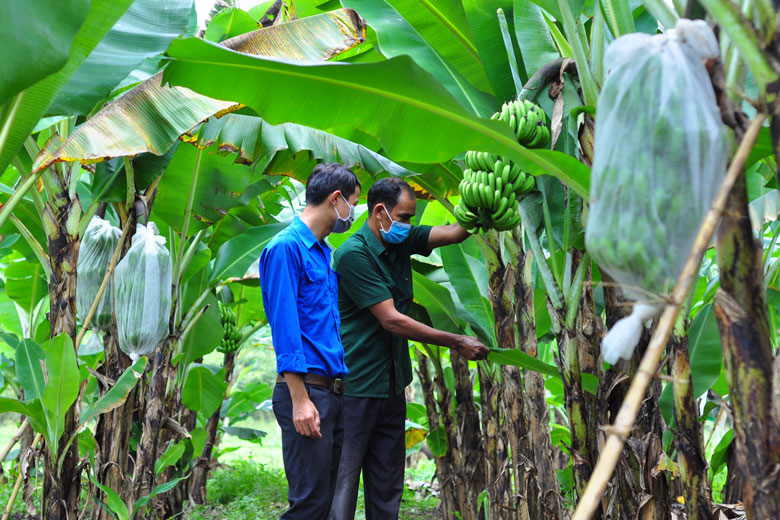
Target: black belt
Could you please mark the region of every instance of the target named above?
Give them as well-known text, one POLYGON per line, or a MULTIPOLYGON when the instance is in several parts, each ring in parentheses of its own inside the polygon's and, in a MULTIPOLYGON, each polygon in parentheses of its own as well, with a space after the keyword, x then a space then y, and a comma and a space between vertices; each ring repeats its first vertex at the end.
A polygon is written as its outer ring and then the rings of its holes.
MULTIPOLYGON (((302 374, 304 383, 322 387, 331 391, 336 394, 343 394, 345 390, 345 380, 338 378, 331 378, 315 373, 302 374)), ((277 377, 277 383, 287 383, 283 375, 279 374, 277 377)))

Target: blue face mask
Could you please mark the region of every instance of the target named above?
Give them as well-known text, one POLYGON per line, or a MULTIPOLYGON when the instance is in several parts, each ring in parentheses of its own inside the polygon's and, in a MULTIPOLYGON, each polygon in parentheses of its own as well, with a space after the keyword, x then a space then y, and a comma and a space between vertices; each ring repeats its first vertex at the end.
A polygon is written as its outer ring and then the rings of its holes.
POLYGON ((384 206, 382 207, 392 222, 389 230, 385 232, 380 222, 380 232, 384 241, 391 244, 398 244, 404 241, 408 236, 411 228, 411 224, 401 223, 403 222, 394 221, 384 206))

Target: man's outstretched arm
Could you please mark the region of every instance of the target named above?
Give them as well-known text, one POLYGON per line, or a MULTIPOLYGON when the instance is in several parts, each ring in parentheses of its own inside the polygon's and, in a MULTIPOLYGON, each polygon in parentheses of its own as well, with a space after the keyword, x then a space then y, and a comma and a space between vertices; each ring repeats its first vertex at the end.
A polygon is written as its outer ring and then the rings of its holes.
POLYGON ((453 244, 460 243, 470 236, 469 232, 456 223, 452 223, 454 224, 435 226, 431 229, 428 239, 428 249, 431 250, 440 247, 453 244))
POLYGON ((479 339, 470 336, 455 334, 430 327, 411 318, 399 312, 395 307, 392 299, 388 299, 368 307, 385 330, 409 340, 449 347, 464 357, 471 360, 480 360, 486 358, 489 350, 479 339))

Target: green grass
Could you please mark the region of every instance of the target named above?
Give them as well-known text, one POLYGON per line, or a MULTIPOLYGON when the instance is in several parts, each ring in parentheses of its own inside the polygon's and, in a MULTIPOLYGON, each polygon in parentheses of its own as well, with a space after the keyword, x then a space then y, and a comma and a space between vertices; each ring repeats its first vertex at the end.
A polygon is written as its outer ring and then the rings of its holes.
MULTIPOLYGON (((262 520, 278 518, 287 508, 287 483, 283 470, 248 460, 237 460, 229 466, 222 467, 216 471, 207 483, 207 495, 208 505, 195 507, 186 512, 184 518, 188 520, 244 520, 253 519, 262 520)), ((405 487, 399 518, 403 520, 416 520, 440 518, 439 499, 428 492, 426 487, 422 486, 421 490, 413 491, 405 487)), ((415 482, 419 478, 426 482, 430 482, 434 469, 433 461, 426 461, 407 473, 407 479, 412 478, 415 482)), ((359 520, 365 520, 362 489, 358 498, 358 508, 355 518, 359 520)))

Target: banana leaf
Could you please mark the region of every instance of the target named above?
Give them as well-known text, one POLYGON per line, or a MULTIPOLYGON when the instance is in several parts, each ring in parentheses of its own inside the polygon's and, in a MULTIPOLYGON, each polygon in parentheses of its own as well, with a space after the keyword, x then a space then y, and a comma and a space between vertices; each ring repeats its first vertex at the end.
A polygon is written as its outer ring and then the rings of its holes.
POLYGON ((451 94, 408 56, 399 56, 382 62, 349 64, 301 64, 288 60, 274 60, 234 53, 211 43, 196 39, 174 40, 168 52, 171 60, 164 74, 172 84, 185 85, 206 95, 239 101, 252 108, 272 124, 290 121, 341 135, 346 130, 357 128, 377 139, 388 158, 397 161, 436 163, 449 160, 467 150, 480 150, 507 156, 533 175, 548 173, 558 177, 584 197, 588 195, 589 169, 574 158, 558 152, 526 149, 519 144, 507 125, 495 121, 477 118, 467 112, 451 94))
POLYGON ((57 71, 63 67, 69 58, 68 49, 89 12, 89 2, 85 0, 66 2, 59 0, 27 0, 23 2, 0 2, 0 18, 4 21, 3 58, 0 62, 0 108, 10 98, 36 82, 57 71), (29 56, 36 56, 33 61, 29 56))
POLYGON ((514 12, 515 34, 521 53, 526 72, 529 78, 541 67, 560 56, 544 20, 541 8, 536 4, 527 0, 514 0, 514 12))
POLYGON ((221 11, 210 21, 203 37, 209 41, 213 41, 218 43, 228 39, 258 29, 258 22, 247 12, 235 7, 228 7, 221 11))
MULTIPOLYGON (((508 21, 510 32, 514 32, 513 7, 513 0, 463 0, 463 6, 473 37, 487 76, 492 86, 493 92, 501 102, 516 97, 516 92, 511 73, 509 60, 500 30, 497 14, 499 8, 503 10, 508 21)), ((519 50, 515 48, 515 55, 520 56, 519 50)))
POLYGON ((62 115, 76 115, 89 113, 97 103, 105 100, 115 85, 148 58, 161 54, 166 50, 171 40, 181 35, 193 36, 197 28, 197 23, 193 0, 135 0, 129 8, 82 64, 47 110, 47 114, 62 115))
MULTIPOLYGON (((341 0, 344 6, 356 9, 366 18, 367 22, 377 33, 380 51, 389 58, 404 54, 409 55, 447 89, 470 113, 487 118, 499 107, 495 98, 479 90, 467 81, 465 77, 434 48, 429 44, 402 14, 394 8, 402 9, 405 16, 415 15, 417 18, 428 11, 421 8, 421 2, 405 2, 413 5, 409 6, 402 2, 394 2, 394 7, 384 0, 341 0)), ((444 26, 433 15, 429 15, 427 26, 435 28, 444 26)), ((467 56, 465 49, 461 49, 460 55, 467 56)))
MULTIPOLYGON (((254 163, 263 155, 278 156, 280 151, 287 151, 296 158, 300 151, 310 152, 305 159, 307 167, 312 159, 327 162, 339 162, 351 168, 356 167, 365 170, 373 176, 386 172, 392 176, 407 177, 416 174, 362 145, 317 129, 291 123, 272 125, 259 117, 236 114, 229 114, 219 118, 213 117, 191 132, 184 135, 182 139, 202 148, 217 146, 220 152, 237 154, 236 162, 249 165, 254 163)), ((265 171, 269 173, 289 174, 298 180, 304 181, 308 174, 303 178, 285 169, 275 168, 272 161, 265 171)))
MULTIPOLYGON (((70 47, 67 61, 63 67, 53 74, 27 88, 17 96, 14 103, 6 103, 8 111, 0 116, 0 125, 3 129, 3 135, 0 139, 0 173, 4 171, 38 122, 53 99, 110 28, 122 15, 133 0, 93 0, 85 21, 79 29, 70 47)), ((4 47, 4 53, 13 52, 10 47, 4 47)), ((9 18, 3 18, 4 23, 9 23, 9 18)), ((5 2, 10 6, 16 2, 5 2)), ((32 53, 28 57, 36 54, 32 53)))
POLYGON ((386 0, 433 48, 471 83, 480 90, 489 92, 491 87, 484 70, 461 0, 386 0))
MULTIPOLYGON (((158 73, 129 91, 108 105, 96 115, 76 129, 72 136, 57 148, 43 150, 34 163, 34 172, 60 161, 79 161, 86 164, 111 158, 147 152, 158 154, 165 153, 180 135, 210 116, 225 113, 239 106, 233 100, 215 100, 193 92, 186 88, 162 86, 162 74, 158 73)), ((222 42, 227 52, 279 57, 294 60, 318 61, 326 60, 365 41, 365 23, 354 11, 343 9, 273 26, 241 35, 222 42)))

